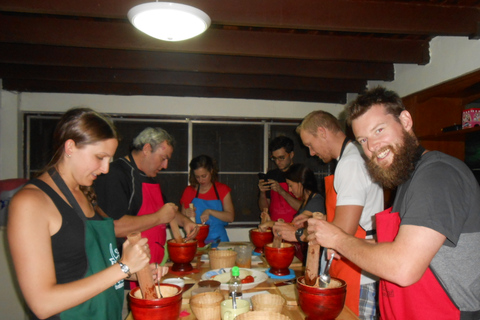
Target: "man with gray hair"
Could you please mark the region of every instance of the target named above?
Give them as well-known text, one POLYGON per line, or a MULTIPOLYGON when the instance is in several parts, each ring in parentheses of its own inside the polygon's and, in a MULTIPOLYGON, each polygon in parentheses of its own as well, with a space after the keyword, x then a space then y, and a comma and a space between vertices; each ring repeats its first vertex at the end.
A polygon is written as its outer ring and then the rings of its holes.
POLYGON ((178 207, 172 203, 165 204, 160 186, 153 178, 162 170, 167 168, 175 143, 174 138, 164 129, 147 127, 134 140, 129 154, 111 163, 109 173, 99 176, 95 182, 94 186, 98 199, 98 204, 114 221, 118 247, 120 249, 127 235, 133 232, 142 232, 142 236, 148 238, 151 256, 151 263, 161 263, 164 257, 164 246, 166 242, 166 224, 175 219, 179 226, 183 227, 187 235, 186 240, 193 239, 198 232, 196 224, 178 211, 178 207))

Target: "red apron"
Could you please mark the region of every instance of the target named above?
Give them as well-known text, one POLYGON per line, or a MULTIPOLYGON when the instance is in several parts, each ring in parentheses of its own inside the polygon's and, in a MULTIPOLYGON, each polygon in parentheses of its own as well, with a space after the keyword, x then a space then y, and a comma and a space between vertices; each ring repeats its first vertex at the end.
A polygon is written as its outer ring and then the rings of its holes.
MULTIPOLYGON (((407 287, 402 287, 385 280, 380 280, 379 293, 379 303, 381 319, 391 320, 392 319, 422 319, 449 320, 460 319, 460 312, 448 296, 429 267, 420 280, 414 284, 407 287)), ((378 242, 393 242, 398 233, 401 220, 398 213, 391 213, 392 207, 376 215, 377 238, 378 242)))
MULTIPOLYGON (((290 223, 293 219, 297 211, 289 205, 287 201, 278 193, 272 190, 270 193, 270 203, 269 210, 271 217, 272 221, 277 221, 282 218, 285 222, 290 223)), ((286 182, 278 183, 284 190, 288 192, 288 186, 286 182)), ((290 192, 289 194, 293 196, 290 192)))
MULTIPOLYGON (((361 277, 361 269, 344 257, 340 260, 333 260, 330 269, 330 276, 342 279, 347 282, 346 306, 358 316, 359 312, 360 283, 361 277)), ((337 194, 334 188, 334 175, 330 175, 324 178, 325 184, 327 221, 331 223, 334 219, 336 206, 337 194)), ((359 226, 358 227, 354 237, 365 239, 366 233, 364 229, 359 226)))
MULTIPOLYGON (((164 248, 166 241, 166 224, 161 224, 141 232, 142 237, 148 238, 148 244, 150 249, 151 257, 150 263, 161 263, 163 259, 165 250, 164 248)), ((157 212, 164 204, 163 198, 159 184, 142 183, 142 205, 137 215, 138 216, 150 214, 157 212)), ((131 282, 131 290, 137 286, 135 282, 131 282)))

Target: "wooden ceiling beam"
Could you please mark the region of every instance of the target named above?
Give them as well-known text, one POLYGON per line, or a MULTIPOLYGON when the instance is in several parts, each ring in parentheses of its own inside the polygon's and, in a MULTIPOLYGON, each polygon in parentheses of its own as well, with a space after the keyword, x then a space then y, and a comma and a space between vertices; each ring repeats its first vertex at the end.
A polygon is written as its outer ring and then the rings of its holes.
MULTIPOLYGON (((304 29, 315 30, 382 33, 466 36, 478 35, 478 24, 480 20, 480 9, 478 3, 472 4, 468 1, 458 1, 453 5, 443 2, 410 1, 406 2, 384 1, 326 0, 286 0, 282 1, 274 0, 244 0, 240 1, 208 0, 180 0, 176 2, 192 5, 203 10, 211 17, 213 24, 260 27, 304 29)), ((48 1, 26 0, 3 0, 0 6, 0 11, 29 12, 122 19, 126 19, 128 10, 138 4, 146 2, 142 0, 127 0, 123 1, 109 0, 85 0, 81 1, 69 0, 52 0, 48 1)))
POLYGON ((189 72, 159 71, 133 70, 101 68, 55 67, 6 64, 0 64, 0 78, 15 79, 84 82, 92 82, 136 84, 177 85, 187 86, 224 87, 254 89, 271 89, 301 91, 362 92, 366 87, 366 80, 325 79, 283 76, 228 74, 189 72))
POLYGON ((101 83, 95 82, 91 83, 83 82, 46 81, 9 79, 3 79, 3 90, 26 92, 44 92, 67 93, 82 93, 116 95, 138 95, 161 96, 200 97, 225 98, 270 100, 298 101, 311 102, 318 102, 342 104, 346 104, 346 94, 339 92, 321 92, 285 90, 261 89, 229 88, 162 85, 135 84, 113 83, 101 83))
POLYGON ((142 50, 229 55, 237 55, 282 58, 387 62, 425 64, 429 62, 429 47, 428 40, 326 35, 312 34, 300 34, 254 31, 211 29, 199 36, 184 42, 171 42, 159 41, 144 34, 134 28, 126 21, 111 22, 86 19, 62 19, 50 17, 9 15, 0 13, 2 21, 2 31, 0 35, 0 42, 35 44, 112 49, 142 50))
POLYGON ((312 77, 338 79, 375 80, 392 81, 394 77, 394 68, 392 63, 357 62, 296 59, 266 58, 238 56, 196 54, 124 50, 65 47, 37 45, 0 43, 0 63, 27 64, 46 66, 61 66, 80 67, 155 70, 190 71, 213 73, 283 75, 303 77, 312 77))

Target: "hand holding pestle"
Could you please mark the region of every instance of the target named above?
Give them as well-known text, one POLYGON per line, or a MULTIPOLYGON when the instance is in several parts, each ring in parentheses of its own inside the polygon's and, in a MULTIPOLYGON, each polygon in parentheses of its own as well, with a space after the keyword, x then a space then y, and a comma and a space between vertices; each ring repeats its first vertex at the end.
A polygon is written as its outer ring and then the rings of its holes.
MULTIPOLYGON (((151 271, 149 265, 146 265, 143 269, 137 272, 137 278, 139 283, 143 298, 150 300, 157 299, 158 297, 155 289, 155 285, 151 271)), ((141 232, 134 232, 127 236, 128 240, 133 244, 136 244, 141 238, 141 232)))
POLYGON ((184 239, 183 238, 176 220, 175 219, 175 218, 173 219, 169 222, 173 237, 177 243, 184 243, 184 239))
MULTIPOLYGON (((279 236, 278 231, 275 235, 274 233, 274 237, 272 245, 273 248, 281 248, 282 238, 279 236)), ((278 222, 284 222, 284 220, 282 219, 278 219, 278 222)))
MULTIPOLYGON (((306 261, 305 274, 304 280, 306 285, 315 286, 318 275, 319 269, 320 249, 320 245, 316 244, 317 245, 309 245, 308 250, 306 261)), ((319 212, 313 212, 313 218, 318 219, 325 219, 323 214, 319 212)))

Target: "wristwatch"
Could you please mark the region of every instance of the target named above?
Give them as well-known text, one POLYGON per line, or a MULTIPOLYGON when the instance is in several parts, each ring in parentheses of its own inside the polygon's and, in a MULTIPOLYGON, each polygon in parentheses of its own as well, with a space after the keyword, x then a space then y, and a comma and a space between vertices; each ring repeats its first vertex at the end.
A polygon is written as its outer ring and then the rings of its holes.
POLYGON ((295 236, 298 242, 304 242, 301 240, 301 236, 302 236, 304 232, 304 228, 300 228, 295 231, 295 236))
POLYGON ((126 274, 127 274, 127 278, 130 278, 131 277, 131 273, 129 267, 121 262, 119 261, 116 262, 120 265, 121 270, 126 274))

